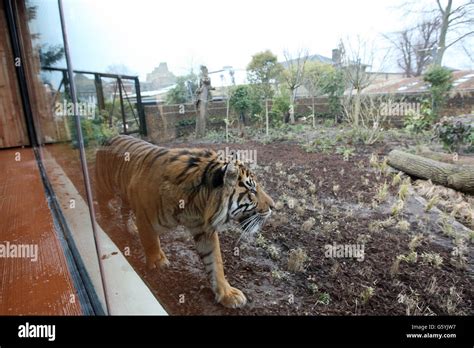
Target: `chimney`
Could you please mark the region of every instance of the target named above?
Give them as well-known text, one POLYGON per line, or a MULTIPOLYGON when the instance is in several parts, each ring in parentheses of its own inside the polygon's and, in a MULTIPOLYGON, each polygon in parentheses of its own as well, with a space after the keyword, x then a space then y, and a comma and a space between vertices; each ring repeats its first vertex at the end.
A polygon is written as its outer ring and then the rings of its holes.
POLYGON ((332 50, 332 61, 334 65, 340 65, 341 63, 341 53, 340 49, 337 48, 332 50))

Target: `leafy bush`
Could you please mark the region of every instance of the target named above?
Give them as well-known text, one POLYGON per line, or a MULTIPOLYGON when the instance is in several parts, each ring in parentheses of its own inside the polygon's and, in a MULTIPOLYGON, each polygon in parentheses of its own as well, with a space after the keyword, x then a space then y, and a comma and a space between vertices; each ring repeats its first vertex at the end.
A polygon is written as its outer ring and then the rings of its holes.
POLYGON ((273 100, 272 108, 269 114, 271 119, 274 121, 278 122, 279 121, 283 122, 285 117, 289 112, 291 103, 289 94, 282 92, 282 93, 274 97, 273 100))
POLYGON ((251 111, 252 104, 250 86, 241 85, 236 87, 232 92, 230 100, 230 107, 234 109, 240 116, 242 120, 245 120, 245 115, 251 111))
POLYGON ((430 89, 432 101, 432 107, 434 116, 437 118, 441 109, 445 102, 447 92, 452 88, 452 75, 451 71, 445 68, 440 66, 434 65, 429 68, 423 77, 424 81, 430 83, 430 89))
MULTIPOLYGON (((92 118, 81 117, 80 121, 81 125, 81 130, 83 138, 84 146, 87 147, 90 141, 94 141, 96 144, 100 145, 104 144, 106 140, 118 134, 117 127, 114 125, 110 128, 108 123, 106 119, 103 115, 99 115, 98 117, 92 118)), ((69 117, 69 127, 72 139, 72 145, 75 149, 79 147, 78 138, 75 122, 75 117, 69 117)))
POLYGON ((260 114, 263 110, 262 103, 262 93, 260 89, 254 86, 242 85, 238 86, 232 90, 230 100, 230 107, 239 115, 240 119, 244 121, 245 124, 247 124, 247 116, 253 117, 260 114))
POLYGON ((412 110, 409 111, 404 123, 406 129, 411 132, 416 134, 420 133, 424 130, 426 130, 430 128, 433 122, 435 117, 432 110, 429 105, 428 101, 424 100, 421 105, 420 112, 418 113, 412 110))
POLYGON ((339 119, 342 114, 342 110, 341 99, 344 94, 344 78, 343 73, 339 70, 333 69, 325 76, 322 87, 322 92, 327 94, 328 98, 329 108, 329 112, 336 118, 334 119, 339 119))
POLYGON ((469 124, 465 124, 460 121, 458 121, 445 117, 439 122, 434 126, 435 133, 435 137, 441 141, 445 149, 452 152, 457 152, 462 145, 467 144, 472 145, 472 140, 474 136, 474 130, 469 124))
POLYGON ((185 76, 181 76, 176 79, 176 83, 174 87, 167 93, 166 98, 166 104, 170 105, 177 104, 182 104, 187 103, 192 101, 192 94, 194 94, 198 87, 199 79, 197 75, 192 72, 185 76))

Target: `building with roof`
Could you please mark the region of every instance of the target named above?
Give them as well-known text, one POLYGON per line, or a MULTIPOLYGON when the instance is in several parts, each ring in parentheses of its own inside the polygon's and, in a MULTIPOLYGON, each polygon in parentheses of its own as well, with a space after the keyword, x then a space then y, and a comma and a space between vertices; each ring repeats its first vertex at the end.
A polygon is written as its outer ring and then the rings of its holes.
MULTIPOLYGON (((422 76, 417 77, 403 78, 399 79, 382 81, 375 81, 371 85, 364 89, 364 93, 375 94, 409 94, 424 93, 428 92, 429 86, 424 80, 422 76)), ((474 70, 465 70, 463 71, 453 71, 453 85, 452 92, 468 92, 474 91, 474 70)))

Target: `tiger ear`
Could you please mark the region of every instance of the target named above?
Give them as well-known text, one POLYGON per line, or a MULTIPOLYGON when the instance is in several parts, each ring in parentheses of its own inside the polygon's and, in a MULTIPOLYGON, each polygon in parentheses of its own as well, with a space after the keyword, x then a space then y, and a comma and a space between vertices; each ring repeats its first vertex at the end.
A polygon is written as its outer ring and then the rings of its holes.
POLYGON ((238 170, 234 163, 230 162, 226 167, 224 175, 224 186, 231 187, 235 186, 237 182, 238 174, 238 170))

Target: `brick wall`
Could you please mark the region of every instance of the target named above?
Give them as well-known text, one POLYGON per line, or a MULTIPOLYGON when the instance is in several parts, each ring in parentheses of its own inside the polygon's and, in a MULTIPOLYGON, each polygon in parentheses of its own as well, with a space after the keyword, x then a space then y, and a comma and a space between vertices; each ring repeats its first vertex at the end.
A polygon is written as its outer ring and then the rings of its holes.
MULTIPOLYGON (((149 139, 155 142, 163 142, 172 140, 186 134, 193 132, 195 128, 196 110, 194 104, 182 104, 180 105, 169 105, 145 106, 145 113, 149 139)), ((463 93, 457 93, 450 96, 441 114, 451 116, 474 113, 474 91, 470 91, 463 93)), ((226 101, 209 102, 209 112, 208 129, 220 129, 225 127, 226 101)), ((429 98, 428 93, 415 93, 406 95, 391 95, 390 98, 393 102, 414 103, 419 103, 424 99, 429 98)), ((297 99, 295 110, 296 115, 307 115, 311 114, 312 99, 310 98, 297 99)), ((316 115, 323 115, 329 112, 328 97, 319 97, 315 99, 315 109, 316 115)), ((386 121, 388 126, 400 127, 403 126, 405 115, 396 112, 393 114, 388 113, 386 121)), ((230 117, 235 119, 235 115, 231 110, 230 117)), ((273 103, 269 101, 269 105, 270 111, 273 103)))

